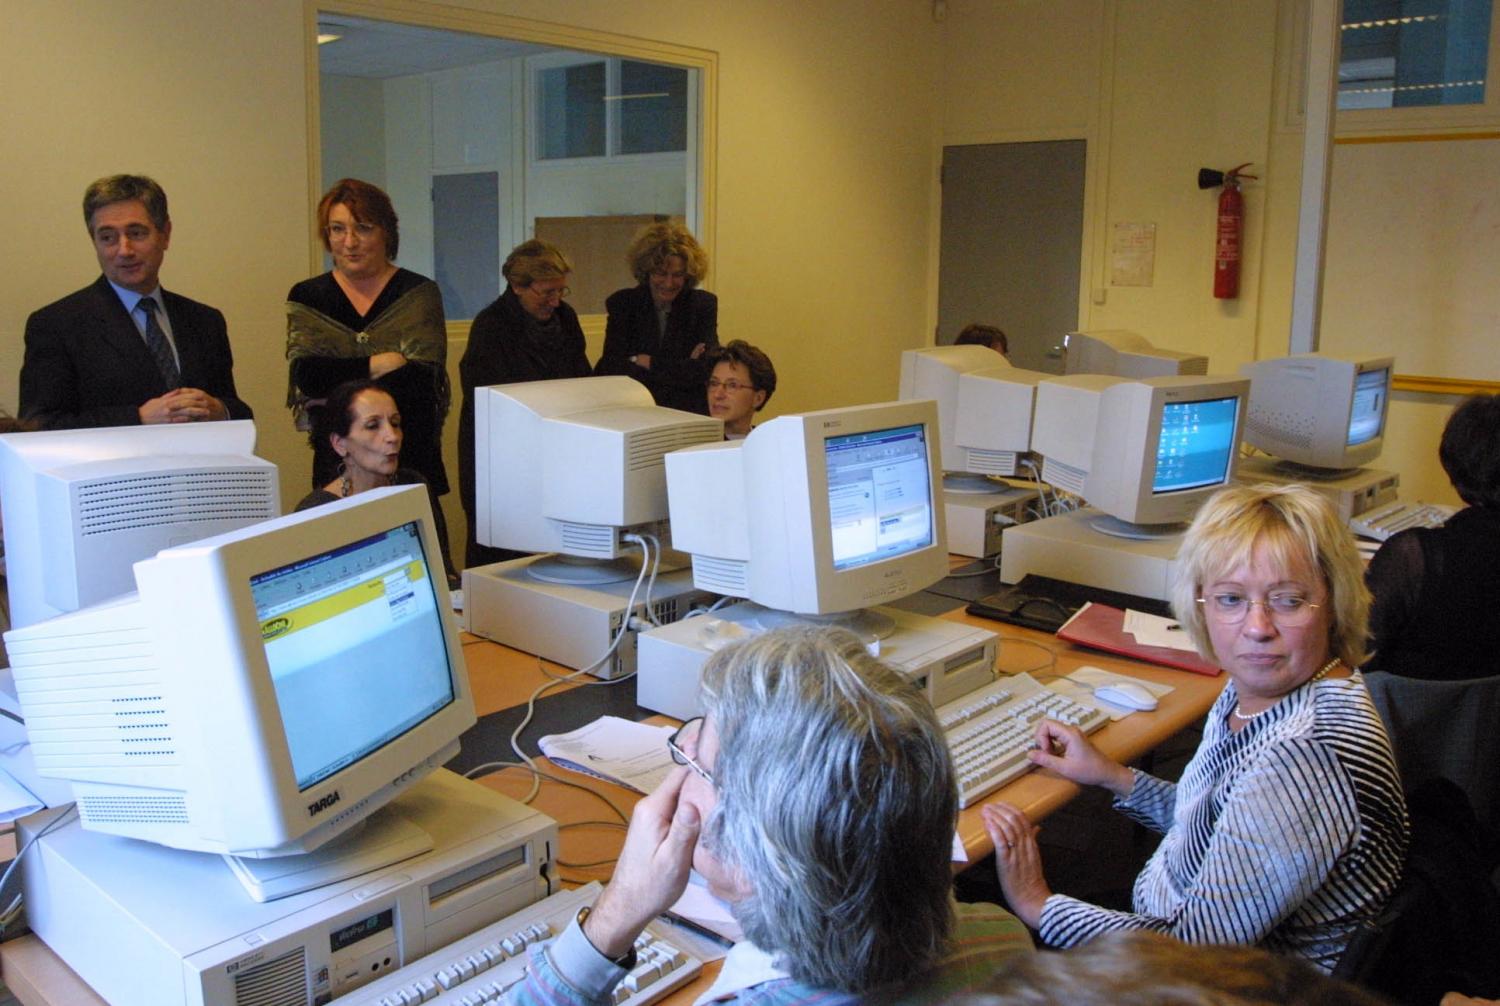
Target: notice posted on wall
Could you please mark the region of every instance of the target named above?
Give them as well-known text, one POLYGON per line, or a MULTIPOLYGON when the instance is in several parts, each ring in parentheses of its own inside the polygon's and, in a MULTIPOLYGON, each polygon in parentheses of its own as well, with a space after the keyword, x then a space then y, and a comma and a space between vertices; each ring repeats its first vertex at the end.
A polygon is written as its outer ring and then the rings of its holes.
POLYGON ((1153 285, 1156 236, 1156 225, 1152 223, 1138 223, 1116 222, 1113 226, 1110 260, 1110 285, 1117 286, 1149 287, 1153 285))

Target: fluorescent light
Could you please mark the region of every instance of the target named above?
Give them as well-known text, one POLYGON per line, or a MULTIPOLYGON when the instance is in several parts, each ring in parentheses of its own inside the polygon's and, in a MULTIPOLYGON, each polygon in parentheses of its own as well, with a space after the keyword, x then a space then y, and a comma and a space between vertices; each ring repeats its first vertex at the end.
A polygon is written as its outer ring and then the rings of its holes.
POLYGON ((1394 27, 1438 21, 1442 19, 1442 15, 1417 15, 1379 19, 1357 22, 1345 23, 1341 25, 1341 30, 1353 30, 1377 28, 1394 27))

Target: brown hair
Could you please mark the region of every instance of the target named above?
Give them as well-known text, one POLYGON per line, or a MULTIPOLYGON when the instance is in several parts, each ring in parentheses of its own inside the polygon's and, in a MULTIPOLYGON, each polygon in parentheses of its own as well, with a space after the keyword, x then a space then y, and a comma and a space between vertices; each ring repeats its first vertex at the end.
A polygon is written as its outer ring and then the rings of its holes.
POLYGON ((977 345, 995 349, 995 342, 999 344, 998 351, 1003 355, 1008 354, 1008 339, 1005 333, 998 327, 975 323, 971 323, 961 330, 955 340, 954 345, 977 345))
POLYGON ((633 275, 639 283, 647 283, 650 273, 665 266, 667 257, 676 256, 682 259, 686 276, 686 287, 693 288, 703 280, 708 270, 707 255, 687 228, 680 223, 663 222, 648 225, 637 234, 626 253, 626 260, 633 275))
POLYGON ((154 226, 159 230, 166 230, 169 225, 167 197, 161 186, 151 178, 141 175, 119 174, 98 179, 89 185, 83 197, 83 216, 92 236, 92 217, 97 210, 104 206, 119 202, 132 200, 141 202, 154 226))
POLYGON ((1124 931, 1104 934, 1086 944, 1066 951, 1016 955, 1006 962, 983 990, 947 999, 946 1006, 1049 1006, 1062 1002, 1074 1006, 1344 1006, 1379 1006, 1382 1000, 1358 988, 1326 976, 1304 960, 1250 947, 1189 945, 1153 931, 1124 931))
POLYGON ((1500 395, 1476 394, 1464 400, 1454 409, 1445 425, 1440 444, 1439 457, 1443 467, 1460 498, 1467 504, 1500 509, 1500 395))
POLYGON ((398 218, 388 195, 379 187, 358 179, 344 178, 336 182, 321 199, 317 208, 319 230, 326 250, 332 251, 328 235, 329 217, 333 206, 341 204, 347 207, 356 222, 377 225, 384 232, 387 260, 393 260, 397 257, 399 246, 398 218))
POLYGON ((776 387, 777 379, 775 370, 768 356, 760 349, 742 340, 738 339, 710 350, 707 359, 709 374, 720 363, 740 364, 746 368, 754 390, 762 391, 766 395, 755 411, 760 411, 769 401, 776 387))
POLYGON ((564 277, 572 271, 571 263, 560 249, 545 240, 533 238, 515 247, 506 259, 501 270, 503 277, 511 284, 522 287, 528 287, 538 280, 549 280, 564 277))

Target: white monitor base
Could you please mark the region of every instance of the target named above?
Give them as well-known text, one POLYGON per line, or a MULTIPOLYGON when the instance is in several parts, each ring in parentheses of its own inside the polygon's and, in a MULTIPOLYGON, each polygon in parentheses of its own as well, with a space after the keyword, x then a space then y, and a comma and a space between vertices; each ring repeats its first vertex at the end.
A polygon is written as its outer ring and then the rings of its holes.
MULTIPOLYGON (((634 573, 626 580, 592 584, 550 582, 531 575, 533 567, 547 562, 552 555, 526 557, 464 570, 465 609, 460 624, 469 632, 571 668, 586 668, 606 652, 627 615, 646 616, 645 586, 637 593, 634 607, 627 614, 626 607, 640 567, 640 559, 630 559, 634 573)), ((665 623, 683 617, 691 607, 712 603, 715 596, 694 587, 690 568, 659 572, 651 590, 651 606, 657 621, 665 623)), ((636 664, 636 633, 627 628, 623 640, 608 661, 589 672, 594 676, 608 681, 634 672, 636 664)))
POLYGON ((1255 457, 1240 460, 1234 480, 1241 484, 1269 483, 1279 485, 1302 484, 1327 497, 1334 503, 1340 518, 1345 521, 1396 499, 1399 486, 1399 473, 1369 468, 1352 469, 1335 477, 1310 478, 1287 469, 1282 462, 1270 457, 1255 457))
POLYGON ((222 857, 250 896, 259 902, 268 902, 358 876, 430 851, 435 847, 432 837, 424 830, 388 807, 377 812, 359 826, 311 853, 264 859, 245 859, 229 855, 222 857))
MULTIPOLYGON (((557 822, 479 783, 440 769, 413 785, 380 813, 395 812, 432 837, 433 850, 374 872, 264 904, 250 899, 217 854, 190 852, 85 830, 75 819, 40 836, 21 864, 27 915, 33 931, 110 1006, 193 1006, 258 1003, 264 1006, 298 1006, 330 1002, 536 901, 554 888, 557 822)), ((49 810, 18 822, 22 842, 36 835, 58 812, 49 810)))
POLYGON ((857 636, 867 646, 879 646, 879 641, 890 637, 896 630, 895 620, 877 608, 860 609, 856 611, 831 615, 803 615, 763 607, 753 621, 755 626, 764 631, 789 626, 807 626, 823 628, 843 628, 857 636))
MULTIPOLYGON (((711 654, 724 646, 764 630, 769 610, 751 602, 743 602, 706 614, 640 633, 637 704, 685 720, 701 714, 699 688, 703 666, 711 654)), ((921 686, 935 706, 955 699, 993 680, 999 638, 995 633, 952 620, 929 617, 889 606, 868 610, 893 622, 894 630, 869 648, 877 657, 921 686)), ((798 618, 778 612, 777 618, 798 618)))

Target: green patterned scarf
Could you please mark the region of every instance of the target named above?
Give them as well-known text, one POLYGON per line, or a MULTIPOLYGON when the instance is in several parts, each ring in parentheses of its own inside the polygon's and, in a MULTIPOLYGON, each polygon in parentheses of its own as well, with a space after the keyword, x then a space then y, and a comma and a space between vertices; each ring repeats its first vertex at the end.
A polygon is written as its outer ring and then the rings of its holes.
MULTIPOLYGON (((429 280, 405 293, 358 333, 318 311, 296 302, 287 302, 287 360, 292 361, 307 357, 369 357, 382 352, 397 351, 411 361, 431 365, 434 375, 439 426, 448 411, 451 395, 446 369, 447 335, 440 292, 437 284, 429 280)), ((287 401, 299 429, 307 429, 306 406, 318 403, 289 380, 287 401)))

